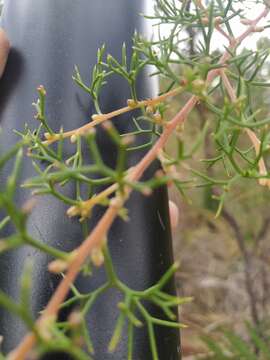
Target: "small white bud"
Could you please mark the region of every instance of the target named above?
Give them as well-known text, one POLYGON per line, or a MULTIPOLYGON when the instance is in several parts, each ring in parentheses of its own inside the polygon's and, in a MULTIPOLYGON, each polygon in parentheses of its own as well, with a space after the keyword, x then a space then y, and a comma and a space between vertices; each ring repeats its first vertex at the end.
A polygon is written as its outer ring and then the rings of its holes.
POLYGON ((123 145, 128 145, 132 144, 135 140, 135 136, 131 135, 126 135, 128 136, 125 136, 122 140, 123 145))
POLYGON ((262 26, 256 26, 253 28, 253 32, 262 32, 266 29, 262 26))
POLYGON ((201 17, 201 21, 203 25, 208 25, 209 23, 209 19, 207 17, 203 17, 202 19, 201 17))
POLYGON ((70 315, 69 314, 68 321, 72 328, 73 327, 77 327, 81 324, 83 320, 83 316, 82 316, 81 312, 77 311, 73 311, 70 315))
POLYGON ((223 19, 221 18, 223 17, 219 16, 214 19, 214 24, 217 25, 221 24, 223 19))
POLYGON ((154 112, 155 111, 153 106, 152 105, 148 105, 146 108, 146 113, 149 114, 153 114, 154 112))
POLYGON ((128 99, 127 101, 127 105, 131 108, 135 108, 137 106, 137 102, 133 99, 128 99))
POLYGON ((63 260, 58 259, 53 261, 48 265, 48 270, 52 273, 58 274, 63 272, 67 269, 68 265, 68 262, 63 260))
POLYGON ((79 208, 77 206, 73 206, 69 208, 66 213, 69 217, 77 216, 80 212, 79 208))
POLYGON ((92 118, 93 121, 98 121, 102 119, 103 117, 103 115, 101 114, 93 114, 91 118, 92 118))
POLYGON ((153 190, 149 187, 147 187, 145 186, 142 191, 142 194, 145 196, 150 196, 152 194, 153 190))
POLYGON ((24 214, 30 214, 37 203, 37 199, 35 198, 31 198, 23 204, 22 210, 24 214))
POLYGON ((77 135, 75 134, 73 134, 70 138, 71 143, 75 143, 77 140, 77 135))
POLYGON ((94 248, 91 252, 91 259, 93 263, 96 267, 99 267, 103 265, 104 261, 104 256, 102 252, 102 249, 100 248, 94 248))
POLYGON ((160 113, 159 114, 158 112, 154 114, 153 117, 154 122, 158 125, 161 125, 163 123, 163 119, 160 113))

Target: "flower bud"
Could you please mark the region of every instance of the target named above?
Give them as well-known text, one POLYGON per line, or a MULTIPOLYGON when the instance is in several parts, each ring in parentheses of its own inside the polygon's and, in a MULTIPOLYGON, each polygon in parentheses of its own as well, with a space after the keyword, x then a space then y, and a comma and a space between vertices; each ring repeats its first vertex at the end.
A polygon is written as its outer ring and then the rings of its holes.
POLYGON ((153 190, 149 187, 145 186, 142 191, 142 194, 145 196, 150 196, 152 194, 153 190))
POLYGON ((253 32, 262 32, 266 29, 262 26, 254 26, 253 28, 253 32))
POLYGON ((103 114, 93 114, 91 117, 93 121, 98 121, 102 119, 103 118, 103 114))
POLYGON ((205 85, 205 81, 201 79, 196 79, 192 82, 192 86, 193 88, 196 92, 200 92, 204 90, 205 85))
POLYGON ((209 19, 207 17, 203 17, 202 19, 201 17, 201 21, 203 25, 208 25, 209 23, 209 19))
POLYGON ((214 24, 217 25, 221 24, 223 19, 221 18, 223 17, 219 16, 214 19, 214 24))
POLYGON ((183 86, 187 86, 188 82, 189 81, 185 78, 182 78, 180 81, 180 85, 183 86))
POLYGON ((76 206, 71 206, 67 211, 66 213, 68 217, 73 217, 78 215, 79 213, 80 215, 80 209, 76 206))
POLYGON ((132 144, 135 140, 135 136, 131 135, 126 135, 122 140, 122 144, 126 146, 132 144))
POLYGON ((154 122, 158 125, 162 125, 163 121, 163 119, 160 113, 159 114, 158 112, 154 114, 153 117, 154 122))
POLYGON ((54 315, 49 315, 51 316, 46 316, 46 318, 39 323, 37 327, 38 332, 43 339, 47 341, 50 341, 52 338, 52 334, 50 330, 52 326, 56 319, 56 316, 54 315))
POLYGON ((98 267, 102 266, 104 262, 104 256, 101 248, 99 247, 93 248, 90 255, 92 261, 95 266, 98 267))
POLYGON ((22 208, 22 212, 27 215, 30 214, 37 203, 37 199, 33 198, 30 198, 29 200, 24 203, 22 208))
POLYGON ((58 274, 63 272, 67 269, 68 265, 68 262, 64 260, 57 259, 48 264, 48 270, 52 273, 58 274))
POLYGON ((128 99, 127 101, 127 105, 131 108, 136 108, 137 104, 137 102, 133 99, 128 99))
POLYGON ((146 108, 146 113, 149 115, 153 114, 155 110, 153 106, 152 105, 148 105, 146 108))
POLYGON ((46 91, 43 85, 41 85, 37 87, 37 91, 43 96, 47 95, 46 94, 46 91))
POLYGON ((71 313, 68 318, 68 321, 72 328, 73 327, 77 327, 81 325, 79 324, 81 324, 83 320, 83 317, 80 311, 76 310, 72 312, 71 313))
POLYGON ((53 135, 48 132, 45 132, 44 134, 44 138, 47 140, 51 140, 53 136, 51 136, 53 135))
POLYGON ((73 134, 70 138, 71 143, 75 143, 77 140, 77 135, 75 134, 73 134))

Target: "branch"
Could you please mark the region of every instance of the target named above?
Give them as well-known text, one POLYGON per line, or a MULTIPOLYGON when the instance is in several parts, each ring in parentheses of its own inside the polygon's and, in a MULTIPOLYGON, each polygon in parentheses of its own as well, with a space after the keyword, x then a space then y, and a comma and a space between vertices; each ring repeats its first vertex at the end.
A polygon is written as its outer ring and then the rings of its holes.
MULTIPOLYGON (((237 98, 234 90, 226 74, 225 73, 224 69, 219 70, 219 71, 225 87, 232 102, 236 102, 237 98)), ((251 141, 255 149, 256 155, 259 156, 260 154, 261 143, 257 136, 256 136, 255 132, 247 128, 245 128, 245 130, 251 141)), ((261 157, 259 161, 259 169, 260 175, 265 176, 267 175, 267 171, 265 163, 263 157, 261 157)), ((270 189, 270 180, 268 179, 259 179, 258 181, 260 185, 264 186, 268 186, 270 189)))
POLYGON ((155 98, 151 99, 142 100, 137 102, 131 99, 127 101, 128 106, 122 108, 111 112, 106 114, 96 114, 92 116, 92 121, 81 127, 67 132, 56 134, 45 133, 46 140, 42 144, 51 144, 61 139, 66 138, 70 138, 72 140, 77 138, 75 137, 86 133, 96 126, 108 120, 123 114, 134 110, 140 108, 148 106, 153 106, 158 104, 170 97, 176 96, 183 91, 183 87, 181 86, 170 91, 155 98))

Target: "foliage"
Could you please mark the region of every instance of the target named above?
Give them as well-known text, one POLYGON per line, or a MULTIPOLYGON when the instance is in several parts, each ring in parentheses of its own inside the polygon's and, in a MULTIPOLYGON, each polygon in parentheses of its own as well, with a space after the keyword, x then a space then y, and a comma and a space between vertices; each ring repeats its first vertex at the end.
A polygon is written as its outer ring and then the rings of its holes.
POLYGON ((248 333, 251 341, 251 344, 243 340, 240 336, 233 332, 228 330, 223 331, 223 339, 222 344, 213 340, 209 337, 203 337, 203 340, 207 346, 212 355, 203 358, 206 360, 227 360, 231 359, 256 360, 261 359, 266 360, 270 358, 269 345, 269 338, 263 337, 260 332, 249 324, 247 324, 248 333))
MULTIPOLYGON (((89 359, 94 348, 86 328, 85 317, 101 294, 114 286, 123 294, 123 301, 118 304, 119 316, 107 350, 117 352, 117 345, 122 336, 124 324, 128 322, 128 359, 132 359, 134 327, 147 326, 153 360, 159 359, 155 338, 154 325, 180 328, 174 312, 176 306, 188 300, 169 295, 162 289, 178 267, 174 264, 154 286, 142 291, 136 291, 127 287, 118 277, 114 269, 107 246, 107 233, 117 215, 128 221, 125 202, 133 190, 148 195, 158 186, 174 183, 182 195, 196 188, 214 189, 212 196, 216 203, 216 216, 221 215, 229 192, 243 180, 250 185, 258 182, 262 186, 269 187, 270 177, 266 162, 270 146, 269 127, 270 119, 266 108, 254 106, 254 88, 268 88, 270 84, 264 81, 261 71, 269 55, 269 47, 239 53, 239 45, 254 32, 262 32, 269 24, 266 18, 269 12, 267 1, 261 14, 254 21, 244 18, 247 1, 238 2, 230 0, 225 3, 219 0, 210 2, 192 1, 155 0, 155 15, 146 17, 154 20, 159 28, 171 24, 171 30, 167 37, 159 35, 158 39, 145 39, 139 34, 134 34, 132 56, 128 59, 125 43, 118 59, 107 53, 104 45, 97 51, 97 63, 93 69, 90 81, 82 79, 79 68, 75 67, 73 79, 83 91, 87 92, 92 100, 96 110, 90 122, 80 128, 72 130, 53 129, 46 112, 46 91, 42 85, 38 89, 38 98, 35 103, 37 127, 33 132, 27 125, 23 132, 18 133, 20 141, 0 158, 0 170, 15 158, 13 169, 5 185, 0 191, 0 208, 6 214, 0 224, 1 230, 10 223, 14 226, 14 233, 1 240, 0 246, 2 253, 26 244, 32 246, 52 256, 54 260, 49 264, 49 272, 64 273, 62 282, 38 321, 34 321, 28 312, 30 279, 29 270, 23 276, 20 302, 16 303, 5 294, 0 292, 0 304, 23 319, 31 332, 31 343, 25 339, 12 354, 14 359, 24 359, 33 344, 38 355, 51 350, 69 349, 72 356, 79 359, 89 359), (65 252, 33 239, 27 231, 27 219, 33 203, 30 199, 22 209, 18 209, 14 198, 17 187, 20 183, 19 176, 22 159, 26 155, 30 158, 37 175, 22 184, 25 189, 31 189, 31 196, 53 196, 68 206, 67 215, 78 218, 82 224, 82 237, 86 238, 81 246, 70 253, 65 252), (124 78, 130 89, 130 96, 125 107, 108 114, 103 113, 100 98, 103 89, 114 75, 124 78), (155 67, 151 76, 159 76, 168 83, 166 90, 153 99, 140 100, 136 90, 137 77, 149 66, 155 67), (104 265, 108 281, 93 292, 82 295, 72 284, 79 271, 90 272, 91 265, 98 267, 104 265), (210 114, 199 135, 191 144, 185 141, 184 122, 198 103, 203 104, 210 114), (114 168, 104 163, 96 137, 95 127, 101 125, 117 150, 117 159, 114 168), (110 119, 135 110, 139 111, 132 119, 133 131, 120 134, 110 119), (209 141, 208 132, 210 121, 212 132, 210 140, 215 153, 193 165, 194 156, 204 142, 209 141), (106 212, 94 230, 88 236, 87 221, 96 205, 105 206, 106 212), (73 312, 66 323, 56 321, 58 310, 75 302, 80 310, 73 312), (182 46, 188 39, 187 30, 192 28, 200 34, 195 44, 195 53, 190 53, 182 46), (150 180, 141 180, 142 174, 157 157, 163 166, 150 180), (157 319, 150 314, 144 304, 145 300, 158 305, 165 313, 167 320, 157 319), (172 119, 168 120, 168 104, 177 96, 185 104, 172 119), (132 169, 127 166, 129 153, 142 149, 149 151, 132 169), (228 42, 223 53, 213 50, 213 36, 217 32, 228 42), (247 30, 236 38, 231 23, 234 18, 247 25, 247 30), (178 151, 173 155, 165 149, 171 135, 175 136, 178 151), (69 139, 74 145, 74 154, 66 154, 63 147, 69 139), (65 188, 72 183, 76 190, 74 197, 65 196, 65 188), (89 355, 77 345, 77 339, 83 336, 89 355), (73 297, 65 300, 71 286, 73 297), (264 27, 257 25, 261 20, 267 23, 264 27), (98 190, 100 185, 106 186, 104 191, 98 190)), ((240 353, 245 348, 238 337, 227 335, 230 345, 240 353)), ((221 351, 216 344, 211 350, 221 351)), ((250 354, 246 347, 243 354, 250 354)))

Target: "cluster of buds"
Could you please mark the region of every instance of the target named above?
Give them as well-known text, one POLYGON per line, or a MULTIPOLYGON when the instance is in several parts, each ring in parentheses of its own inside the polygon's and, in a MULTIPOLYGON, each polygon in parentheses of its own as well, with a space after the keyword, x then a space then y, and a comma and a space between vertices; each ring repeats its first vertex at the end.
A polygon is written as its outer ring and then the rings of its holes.
POLYGON ((52 315, 48 316, 46 316, 38 325, 37 329, 40 336, 43 340, 48 341, 52 340, 53 335, 51 330, 56 320, 56 316, 52 315))
POLYGON ((46 91, 43 85, 40 85, 37 89, 39 96, 39 98, 36 103, 32 103, 32 104, 36 110, 37 114, 33 117, 38 120, 43 121, 44 119, 45 113, 44 115, 45 109, 44 104, 45 106, 45 101, 46 91))
POLYGON ((48 144, 55 141, 56 140, 60 139, 60 135, 58 134, 52 134, 48 132, 45 132, 44 134, 45 142, 43 142, 48 144))
POLYGON ((71 206, 67 211, 66 214, 70 217, 80 216, 82 220, 87 218, 90 216, 92 208, 97 203, 90 201, 94 198, 91 198, 90 200, 83 202, 82 202, 78 205, 71 206))
POLYGON ((162 167, 163 170, 159 170, 156 172, 156 176, 159 177, 166 175, 170 178, 170 180, 167 185, 169 186, 172 185, 174 179, 175 180, 179 180, 179 175, 176 166, 170 162, 170 161, 162 149, 159 153, 158 158, 160 160, 162 167))
POLYGON ((158 110, 156 110, 155 106, 154 106, 150 104, 146 108, 146 114, 152 119, 154 123, 160 126, 163 126, 164 124, 164 119, 161 114, 158 110))
POLYGON ((108 205, 109 201, 108 196, 114 191, 109 188, 107 189, 106 189, 102 192, 92 197, 88 200, 80 202, 78 205, 71 206, 67 211, 66 214, 70 217, 80 216, 80 221, 82 221, 91 216, 91 213, 94 206, 99 204, 100 205, 108 205))
POLYGON ((99 267, 101 267, 104 263, 104 257, 103 253, 102 248, 103 247, 99 246, 92 249, 90 256, 91 260, 94 266, 99 267))
POLYGON ((190 87, 191 92, 198 96, 206 96, 206 82, 202 79, 196 79, 191 82, 190 87))

